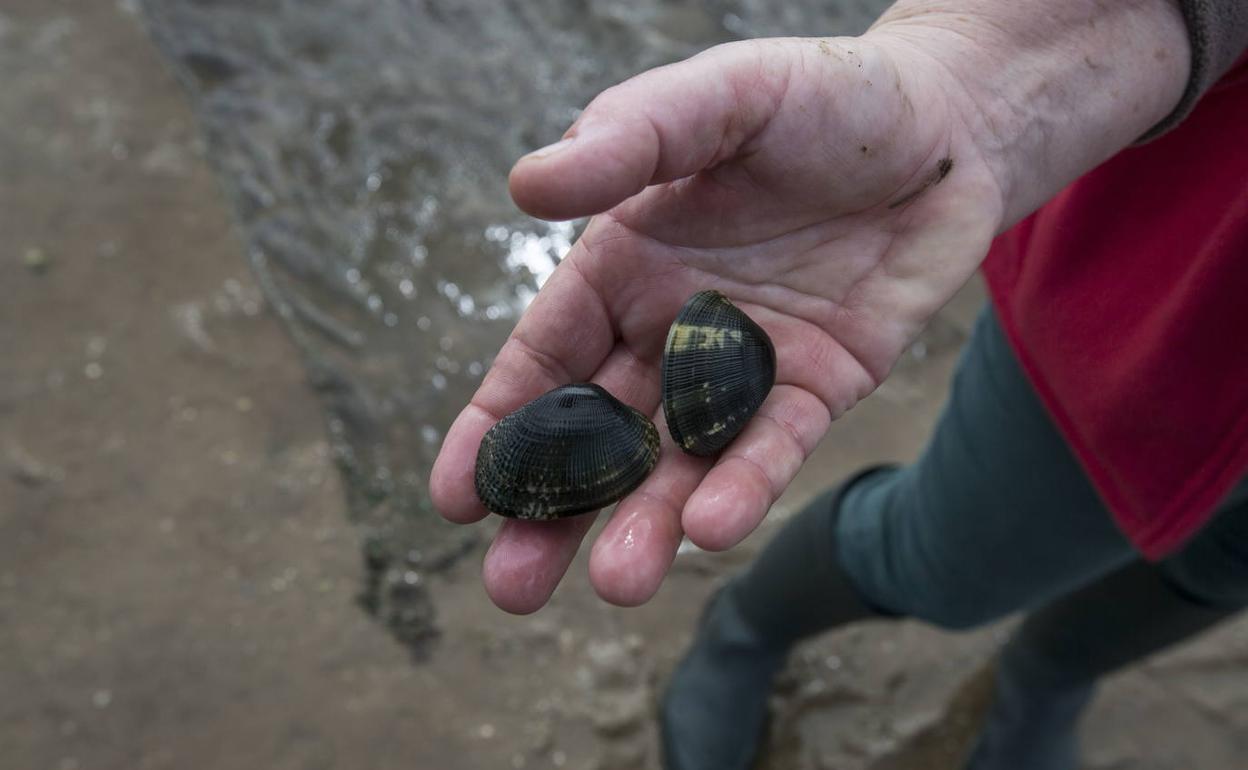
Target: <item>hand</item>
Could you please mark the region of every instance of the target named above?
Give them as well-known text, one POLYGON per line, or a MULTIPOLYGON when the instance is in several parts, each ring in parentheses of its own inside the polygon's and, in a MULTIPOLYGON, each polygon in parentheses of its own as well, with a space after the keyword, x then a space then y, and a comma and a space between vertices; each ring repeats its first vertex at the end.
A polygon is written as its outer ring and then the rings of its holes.
MULTIPOLYGON (((568 132, 566 141, 520 160, 510 177, 513 197, 524 210, 550 220, 597 215, 518 324, 481 386, 446 437, 430 481, 434 502, 447 518, 465 524, 486 515, 472 486, 475 457, 482 435, 499 418, 557 385, 590 379, 655 419, 665 440, 659 465, 641 487, 621 502, 591 551, 590 577, 601 597, 623 606, 651 598, 672 562, 682 534, 709 551, 731 548, 755 528, 835 419, 876 388, 927 320, 973 273, 1003 219, 1001 193, 937 68, 865 39, 762 40, 721 46, 682 63, 651 71, 601 94, 568 132), (721 290, 768 331, 778 351, 777 386, 743 433, 714 462, 687 456, 670 443, 659 406, 660 358, 668 326, 687 297, 706 287, 721 290)), ((484 563, 487 593, 504 610, 527 613, 546 603, 594 518, 584 516, 553 522, 504 521, 484 563)))

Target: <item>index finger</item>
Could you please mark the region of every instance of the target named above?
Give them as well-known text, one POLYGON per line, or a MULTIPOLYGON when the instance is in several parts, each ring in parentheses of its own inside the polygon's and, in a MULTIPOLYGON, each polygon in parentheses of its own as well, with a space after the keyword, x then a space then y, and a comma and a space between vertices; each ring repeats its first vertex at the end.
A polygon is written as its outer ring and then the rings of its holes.
POLYGON ((448 519, 462 524, 478 520, 488 513, 476 495, 473 477, 477 452, 482 437, 499 419, 529 401, 560 385, 587 380, 601 365, 614 345, 614 330, 607 310, 600 296, 577 267, 574 258, 579 244, 554 272, 505 343, 482 384, 450 428, 430 474, 430 495, 435 507, 448 519))

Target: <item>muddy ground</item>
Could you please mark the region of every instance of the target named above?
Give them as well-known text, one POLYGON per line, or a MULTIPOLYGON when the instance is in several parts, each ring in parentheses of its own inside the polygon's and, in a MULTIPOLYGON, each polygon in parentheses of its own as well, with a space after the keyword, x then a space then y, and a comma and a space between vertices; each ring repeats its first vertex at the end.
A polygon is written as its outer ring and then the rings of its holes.
MULTIPOLYGON (((510 617, 491 607, 479 586, 477 553, 435 580, 443 635, 430 660, 419 665, 354 603, 362 575, 358 535, 346 522, 341 484, 329 458, 322 416, 292 347, 253 284, 182 93, 126 3, 10 0, 0 6, 0 470, 0 767, 21 770, 176 768, 600 768, 656 768, 652 703, 707 593, 767 537, 766 529, 730 555, 684 554, 657 599, 639 610, 616 610, 594 598, 580 560, 548 608, 529 618, 510 617)), ((778 696, 770 768, 950 769, 982 697, 982 669, 1010 625, 954 636, 907 623, 880 623, 832 634, 801 649, 778 696)), ((1086 767, 1101 770, 1232 770, 1248 752, 1248 623, 1242 620, 1108 682, 1086 723, 1086 767)), ((866 462, 913 457, 936 415, 953 361, 981 297, 972 286, 947 309, 888 385, 836 426, 773 517, 778 520, 822 484, 866 462)))

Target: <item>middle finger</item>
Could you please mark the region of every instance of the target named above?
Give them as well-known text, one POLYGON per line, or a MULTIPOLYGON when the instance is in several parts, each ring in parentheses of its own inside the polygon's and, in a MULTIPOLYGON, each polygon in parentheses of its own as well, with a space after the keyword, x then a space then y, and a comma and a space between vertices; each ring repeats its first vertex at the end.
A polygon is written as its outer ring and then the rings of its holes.
MULTIPOLYGON (((507 611, 521 614, 535 611, 545 604, 566 572, 596 515, 586 514, 552 522, 508 520, 500 528, 483 564, 483 578, 487 592, 496 605, 507 611)), ((654 412, 658 400, 658 362, 642 360, 624 345, 618 343, 591 380, 645 415, 654 412)))

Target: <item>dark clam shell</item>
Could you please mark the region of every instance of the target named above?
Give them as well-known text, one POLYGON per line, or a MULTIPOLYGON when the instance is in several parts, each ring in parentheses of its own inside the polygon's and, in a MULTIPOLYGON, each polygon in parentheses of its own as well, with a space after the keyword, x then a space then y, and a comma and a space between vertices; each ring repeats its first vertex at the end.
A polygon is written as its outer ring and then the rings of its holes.
POLYGON ((691 455, 708 456, 718 453, 736 437, 761 405, 774 384, 776 369, 775 351, 770 339, 758 325, 719 292, 703 291, 694 295, 682 308, 668 334, 662 362, 662 400, 668 428, 677 445, 691 455))
POLYGON ((617 400, 597 384, 575 384, 553 389, 503 418, 483 436, 475 466, 475 485, 479 497, 488 510, 512 518, 546 520, 588 512, 612 504, 637 487, 658 462, 659 436, 655 425, 643 414, 617 400))

